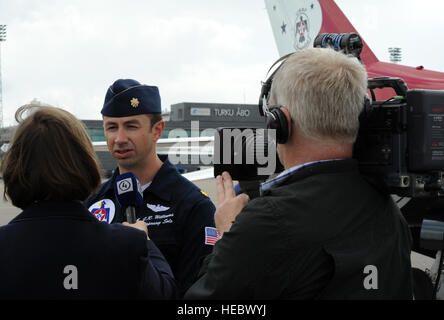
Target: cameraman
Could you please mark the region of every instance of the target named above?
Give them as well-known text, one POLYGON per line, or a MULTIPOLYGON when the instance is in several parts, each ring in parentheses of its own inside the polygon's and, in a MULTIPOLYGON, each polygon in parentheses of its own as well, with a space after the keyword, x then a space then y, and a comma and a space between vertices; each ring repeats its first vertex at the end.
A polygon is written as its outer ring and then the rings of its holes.
POLYGON ((226 173, 216 179, 219 203, 215 218, 220 237, 212 254, 206 258, 197 281, 184 296, 189 299, 412 299, 410 252, 411 239, 408 227, 389 194, 382 193, 359 174, 357 162, 351 156, 359 125, 358 117, 362 109, 367 86, 367 75, 364 67, 355 59, 329 49, 312 48, 292 54, 274 75, 268 104, 277 104, 287 122, 288 136, 286 142, 278 145, 278 155, 286 170, 281 175, 261 185, 261 196, 249 202, 245 194, 235 196, 230 175, 226 173))

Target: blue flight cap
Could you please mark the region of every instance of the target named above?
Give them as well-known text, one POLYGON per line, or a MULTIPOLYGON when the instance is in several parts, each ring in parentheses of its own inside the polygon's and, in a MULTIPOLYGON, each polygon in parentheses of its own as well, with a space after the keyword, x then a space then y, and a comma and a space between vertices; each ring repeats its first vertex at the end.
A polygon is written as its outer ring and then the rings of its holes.
POLYGON ((144 114, 161 113, 161 101, 158 88, 155 86, 141 85, 138 81, 130 79, 119 79, 110 86, 106 94, 103 108, 102 108, 101 112, 103 116, 114 117, 124 117, 144 114))

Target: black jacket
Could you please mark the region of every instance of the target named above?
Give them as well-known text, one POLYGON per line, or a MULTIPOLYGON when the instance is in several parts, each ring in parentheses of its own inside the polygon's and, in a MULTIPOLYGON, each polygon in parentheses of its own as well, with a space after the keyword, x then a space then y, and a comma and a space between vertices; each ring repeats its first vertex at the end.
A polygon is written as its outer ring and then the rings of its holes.
POLYGON ((97 221, 81 203, 61 201, 43 201, 32 205, 27 208, 7 225, 0 227, 0 299, 88 299, 143 298, 160 299, 175 298, 175 283, 170 267, 152 241, 148 241, 144 232, 118 224, 110 225, 97 221))
POLYGON ((200 278, 188 291, 185 298, 194 299, 412 299, 412 291, 410 253, 411 237, 406 223, 390 196, 381 193, 367 182, 358 172, 357 163, 353 160, 341 160, 310 165, 295 172, 279 185, 265 192, 263 196, 252 200, 237 217, 231 229, 216 244, 212 255, 208 256, 201 271, 200 278))

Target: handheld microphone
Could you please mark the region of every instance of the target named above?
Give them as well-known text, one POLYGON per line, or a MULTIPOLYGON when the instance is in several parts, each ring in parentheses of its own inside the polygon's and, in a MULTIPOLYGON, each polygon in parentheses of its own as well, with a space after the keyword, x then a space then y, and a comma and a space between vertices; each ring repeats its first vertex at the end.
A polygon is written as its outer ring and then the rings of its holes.
POLYGON ((136 177, 132 172, 128 172, 117 177, 115 182, 114 189, 116 198, 121 208, 125 209, 126 219, 128 223, 132 224, 136 222, 135 207, 139 206, 143 204, 143 197, 140 184, 136 177))

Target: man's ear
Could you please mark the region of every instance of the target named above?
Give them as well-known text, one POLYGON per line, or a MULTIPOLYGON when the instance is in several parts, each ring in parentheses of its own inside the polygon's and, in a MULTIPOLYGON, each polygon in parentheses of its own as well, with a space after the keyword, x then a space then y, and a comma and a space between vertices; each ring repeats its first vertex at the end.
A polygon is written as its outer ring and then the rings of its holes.
POLYGON ((165 123, 164 120, 160 120, 153 125, 152 130, 154 137, 155 140, 157 141, 161 136, 165 127, 165 123))
POLYGON ((291 116, 288 109, 286 107, 282 106, 281 105, 280 109, 284 114, 286 118, 288 127, 288 138, 290 138, 292 134, 292 123, 291 116))

